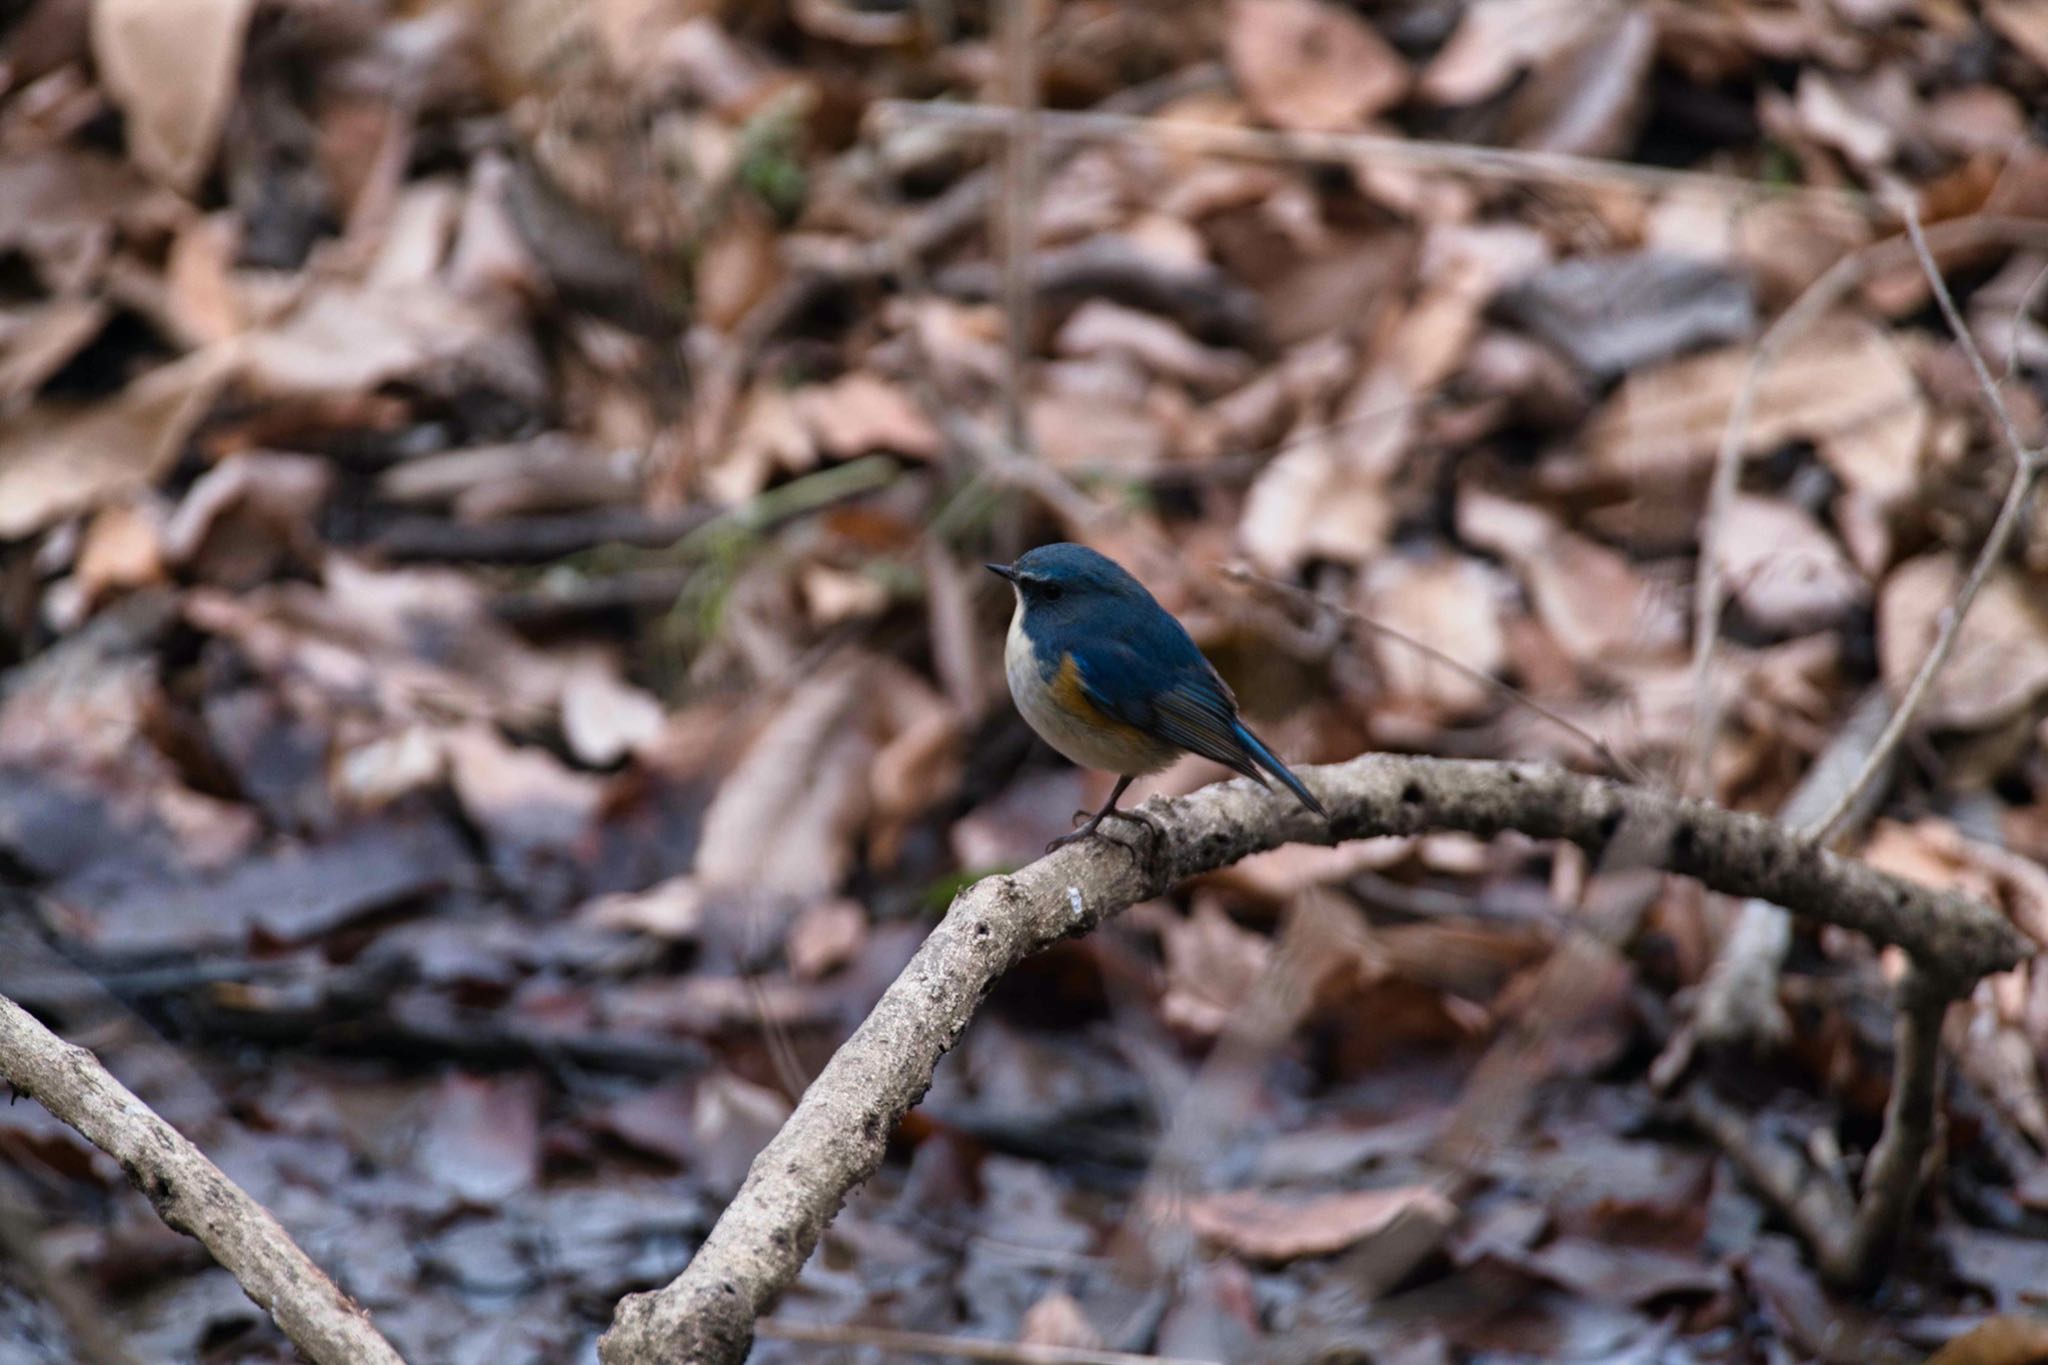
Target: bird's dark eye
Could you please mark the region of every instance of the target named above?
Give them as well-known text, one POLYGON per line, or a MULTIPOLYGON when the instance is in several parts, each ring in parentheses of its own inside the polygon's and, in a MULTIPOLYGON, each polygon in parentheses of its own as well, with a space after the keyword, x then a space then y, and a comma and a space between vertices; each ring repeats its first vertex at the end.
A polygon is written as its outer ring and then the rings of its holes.
POLYGON ((1047 584, 1041 590, 1041 598, 1046 601, 1058 601, 1063 595, 1063 588, 1056 584, 1047 584))

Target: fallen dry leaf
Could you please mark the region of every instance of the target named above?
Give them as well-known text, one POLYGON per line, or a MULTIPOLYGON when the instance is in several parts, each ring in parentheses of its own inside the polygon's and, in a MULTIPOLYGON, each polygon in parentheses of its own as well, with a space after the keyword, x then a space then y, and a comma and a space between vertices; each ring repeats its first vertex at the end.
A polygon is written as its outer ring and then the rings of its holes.
POLYGON ((1560 531, 1545 550, 1519 563, 1539 615, 1559 644, 1582 665, 1609 662, 1635 655, 1652 655, 1675 648, 1683 639, 1682 609, 1675 595, 1646 581, 1625 557, 1595 541, 1560 531))
POLYGON ((111 250, 124 232, 162 230, 190 213, 175 195, 154 185, 127 162, 76 147, 30 154, 0 156, 0 247, 23 252, 47 290, 61 297, 85 292, 96 282, 111 250))
POLYGON ((1953 1219, 1937 1237, 1951 1259, 1959 1278, 1988 1292, 1997 1311, 2039 1310, 2048 1303, 2048 1242, 2039 1238, 1980 1229, 1953 1219))
MULTIPOLYGON (((1762 453, 1796 436, 1813 439, 1845 482, 1888 501, 1913 489, 1928 421, 1926 404, 1912 371, 1887 335, 1862 317, 1838 316, 1815 325, 1764 368, 1744 440, 1745 453, 1762 453)), ((1600 465, 1623 477, 1684 473, 1710 460, 1718 448, 1751 354, 1744 346, 1695 356, 1631 375, 1587 429, 1586 446, 1600 465)))
POLYGON ((1276 126, 1297 131, 1354 131, 1400 100, 1408 85, 1408 69, 1398 54, 1354 12, 1319 0, 1231 0, 1225 37, 1226 52, 1232 73, 1254 111, 1276 126))
POLYGON ((1424 71, 1417 86, 1424 97, 1438 104, 1461 105, 1477 102, 1501 90, 1520 70, 1580 43, 1585 35, 1610 21, 1618 6, 1606 0, 1480 0, 1462 9, 1458 28, 1424 71))
POLYGON ((838 458, 850 458, 878 450, 920 459, 936 458, 943 445, 936 427, 902 387, 862 369, 833 382, 800 389, 793 396, 794 409, 821 449, 838 458))
POLYGON ((507 327, 502 309, 481 304, 431 282, 411 281, 387 286, 335 286, 317 290, 283 321, 246 337, 247 381, 268 397, 352 395, 397 379, 410 379, 467 362, 523 393, 544 393, 539 355, 525 329, 507 327))
POLYGON ((1714 262, 1672 252, 1651 250, 1618 255, 1576 256, 1542 270, 1505 294, 1502 309, 1591 372, 1604 377, 1627 374, 1705 343, 1727 343, 1747 336, 1756 323, 1750 284, 1714 262))
POLYGON ((374 810, 412 792, 425 790, 439 783, 447 773, 445 755, 436 729, 415 723, 392 734, 379 736, 338 751, 330 770, 334 795, 343 806, 362 811, 374 810))
POLYGON ((540 1166, 540 1084, 537 1075, 489 1077, 449 1074, 435 1090, 414 1160, 424 1174, 470 1203, 496 1205, 527 1189, 538 1178, 540 1166))
POLYGON ((1414 432, 1413 394, 1404 373, 1391 364, 1374 370, 1360 385, 1338 422, 1328 427, 1312 426, 1292 437, 1283 450, 1263 467, 1248 493, 1238 533, 1249 556, 1262 572, 1285 577, 1312 556, 1361 565, 1384 545, 1394 518, 1386 487, 1414 432))
POLYGON ((2048 0, 1988 0, 1983 11, 1988 22, 2024 56, 2043 71, 2048 71, 2048 0))
POLYGON ((110 592, 131 589, 160 581, 164 574, 163 513, 151 502, 123 502, 100 509, 86 528, 75 570, 78 582, 87 603, 98 602, 110 592))
POLYGON ((774 1136, 790 1113, 790 1105, 782 1095, 721 1070, 704 1079, 697 1088, 691 1112, 691 1130, 696 1143, 691 1162, 707 1186, 720 1198, 729 1198, 744 1179, 756 1153, 774 1136))
POLYGON ((1731 505, 1717 539, 1717 554, 1732 595, 1754 622, 1776 635, 1803 634, 1833 624, 1867 596, 1867 585, 1832 537, 1807 513, 1780 499, 1744 494, 1731 505))
POLYGON ((1557 1239, 1517 1262, 1578 1295, 1600 1302, 1641 1303, 1674 1295, 1706 1296, 1725 1290, 1730 1277, 1724 1268, 1662 1248, 1618 1245, 1590 1238, 1568 1236, 1557 1239))
POLYGON ((594 777, 571 770, 543 748, 511 745, 492 727, 469 724, 445 736, 444 746, 451 783, 469 818, 487 835, 498 858, 509 872, 518 873, 539 862, 561 859, 583 840, 601 803, 601 789, 594 777))
MULTIPOLYGON (((2030 1315, 2000 1315, 1985 1320, 1950 1341, 1926 1361, 1926 1365, 2040 1365, 2048 1360, 2048 1319, 2030 1315)), ((2048 14, 2044 14, 2042 40, 2043 65, 2048 67, 2048 14)))
POLYGON ((834 891, 851 865, 853 836, 868 810, 869 774, 877 747, 858 719, 871 697, 872 675, 864 660, 854 659, 820 671, 791 692, 721 784, 706 815, 695 871, 707 886, 810 900, 834 891))
POLYGON ((246 30, 256 0, 96 0, 92 7, 92 47, 106 90, 126 115, 125 132, 132 157, 145 169, 179 192, 192 192, 213 161, 221 131, 235 97, 246 30))
POLYGON ((260 452, 230 455, 195 482, 163 528, 163 551, 168 562, 206 581, 229 587, 251 587, 293 565, 316 566, 323 552, 313 523, 333 484, 333 468, 327 461, 308 456, 260 452))
POLYGON ((593 926, 641 933, 665 940, 687 942, 696 939, 703 920, 704 895, 694 878, 680 875, 638 892, 616 893, 596 899, 578 911, 578 919, 593 926))
POLYGON ((1100 1351, 1105 1344, 1101 1333, 1093 1326, 1080 1304, 1069 1294, 1057 1291, 1037 1300, 1025 1314, 1020 1324, 1017 1339, 1020 1345, 1100 1351))
POLYGON ((1183 381, 1199 391, 1223 390, 1243 381, 1250 364, 1240 353, 1203 346, 1167 319, 1099 299, 1092 299, 1079 306, 1060 329, 1054 344, 1061 354, 1081 357, 1126 356, 1158 375, 1183 381))
POLYGON ((791 395, 777 387, 757 384, 743 400, 732 437, 702 477, 705 494, 718 506, 734 506, 758 494, 777 473, 801 473, 817 465, 818 446, 791 395))
MULTIPOLYGON (((1965 620, 1946 665, 1933 682, 1918 721, 1926 726, 1974 729, 1991 726, 2017 713, 2048 689, 2048 617, 2041 609, 2042 593, 2023 573, 2000 567, 1986 580, 1965 620)), ((1938 632, 1941 614, 1954 600, 1962 579, 1951 555, 1937 552, 1902 564, 1885 580, 1878 603, 1878 652, 1882 678, 1894 697, 1902 695, 1938 632)))
POLYGON ((1252 1261, 1279 1263, 1338 1252, 1385 1231, 1400 1219, 1414 1217, 1447 1227, 1457 1219, 1456 1207, 1432 1185, 1416 1184, 1396 1188, 1299 1197, 1249 1190, 1201 1196, 1188 1201, 1185 1208, 1188 1223, 1199 1236, 1252 1261))
POLYGON ((876 680, 871 723, 882 739, 868 774, 872 806, 870 817, 870 852, 876 865, 892 865, 915 820, 929 807, 936 794, 952 790, 961 769, 962 716, 917 673, 885 661, 876 680))
POLYGON ((723 218, 704 243, 695 266, 695 301, 707 325, 723 330, 732 330, 781 279, 782 269, 777 237, 764 211, 746 201, 723 218))
POLYGON ((843 899, 825 901, 806 908, 791 924, 785 943, 785 953, 792 974, 800 980, 809 981, 821 978, 854 960, 867 941, 868 929, 866 912, 858 902, 843 899))
POLYGON ((1159 467, 1168 454, 1167 434, 1159 420, 1126 400, 1110 395, 1056 392, 1040 395, 1032 401, 1027 416, 1033 451, 1058 470, 1141 479, 1159 467))
POLYGON ((561 715, 564 737, 577 760, 593 768, 607 768, 653 744, 664 731, 666 716, 657 698, 621 677, 616 662, 598 653, 580 655, 570 666, 562 682, 561 715))
POLYGON ((1866 113, 1820 71, 1809 69, 1800 72, 1795 98, 1797 114, 1806 132, 1816 140, 1836 149, 1855 164, 1867 170, 1880 169, 1892 159, 1897 140, 1890 126, 1866 113))
POLYGON ((1516 92, 1503 120, 1507 141, 1535 151, 1594 157, 1625 157, 1634 145, 1648 104, 1649 81, 1657 55, 1659 32, 1655 15, 1641 8, 1587 7, 1605 12, 1570 44, 1543 57, 1516 92))
POLYGON ((1384 836, 1346 841, 1333 846, 1290 843, 1245 858, 1206 877, 1204 882, 1259 901, 1283 905, 1313 887, 1340 884, 1358 873, 1388 869, 1408 859, 1414 853, 1415 839, 1405 836, 1384 836))
POLYGON ((211 347, 141 376, 113 398, 81 407, 47 404, 34 407, 0 429, 0 539, 16 539, 38 530, 59 517, 91 507, 145 485, 169 466, 213 403, 234 365, 231 351, 211 347))
POLYGON ((812 562, 801 569, 798 576, 798 586, 810 621, 822 628, 880 615, 889 606, 890 596, 888 586, 873 574, 812 562))
POLYGON ((1173 922, 1162 935, 1168 987, 1161 1003, 1161 1014, 1169 1024, 1201 1036, 1213 1036, 1238 1012, 1269 965, 1274 945, 1264 936, 1241 929, 1230 920, 1214 897, 1201 897, 1189 918, 1173 922))
MULTIPOLYGON (((1512 590, 1498 573, 1473 560, 1446 556, 1423 560, 1402 556, 1375 561, 1361 580, 1362 609, 1369 618, 1423 643, 1485 676, 1498 672, 1505 659, 1505 638, 1500 622, 1501 606, 1512 590)), ((1398 696, 1426 699, 1452 717, 1483 709, 1496 695, 1480 681, 1455 670, 1400 639, 1374 633, 1371 647, 1389 690, 1398 696)))
POLYGON ((101 300, 78 297, 60 297, 24 308, 0 310, 0 405, 12 406, 16 400, 36 391, 98 336, 112 316, 112 310, 101 300))

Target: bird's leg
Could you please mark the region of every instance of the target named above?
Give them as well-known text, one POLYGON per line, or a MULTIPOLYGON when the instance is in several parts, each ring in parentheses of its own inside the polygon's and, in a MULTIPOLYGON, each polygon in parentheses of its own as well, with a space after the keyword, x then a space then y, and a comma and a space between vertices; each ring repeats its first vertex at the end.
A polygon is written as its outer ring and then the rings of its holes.
POLYGON ((1074 831, 1051 841, 1046 848, 1049 853, 1065 845, 1088 837, 1096 833, 1105 819, 1114 819, 1142 825, 1156 835, 1160 829, 1151 817, 1140 813, 1117 810, 1117 802, 1134 780, 1134 776, 1126 775, 1120 778, 1103 807, 1092 814, 1084 810, 1075 812, 1076 820, 1087 817, 1086 822, 1074 831))

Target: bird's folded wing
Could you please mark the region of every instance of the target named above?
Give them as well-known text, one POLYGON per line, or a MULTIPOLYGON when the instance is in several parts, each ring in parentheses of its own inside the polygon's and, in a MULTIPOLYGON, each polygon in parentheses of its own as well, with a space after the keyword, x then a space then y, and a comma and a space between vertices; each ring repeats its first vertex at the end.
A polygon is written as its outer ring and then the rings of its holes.
POLYGON ((1095 642, 1073 652, 1087 696, 1102 711, 1182 749, 1207 757, 1265 784, 1252 754, 1239 735, 1235 708, 1226 685, 1198 654, 1193 666, 1150 658, 1122 641, 1095 642))

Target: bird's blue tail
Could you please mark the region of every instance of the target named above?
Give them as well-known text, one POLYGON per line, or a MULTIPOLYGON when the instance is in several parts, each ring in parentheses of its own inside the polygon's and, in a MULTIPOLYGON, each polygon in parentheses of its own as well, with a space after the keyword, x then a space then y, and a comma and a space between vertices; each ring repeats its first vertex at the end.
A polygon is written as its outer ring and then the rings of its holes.
POLYGON ((1328 819, 1328 811, 1291 770, 1274 755, 1241 721, 1234 725, 1235 735, 1255 763, 1287 787, 1306 808, 1321 817, 1328 819))

